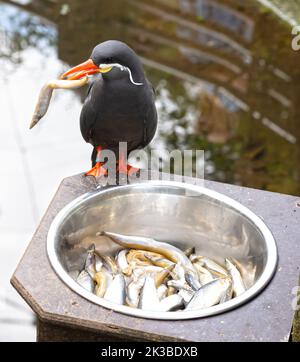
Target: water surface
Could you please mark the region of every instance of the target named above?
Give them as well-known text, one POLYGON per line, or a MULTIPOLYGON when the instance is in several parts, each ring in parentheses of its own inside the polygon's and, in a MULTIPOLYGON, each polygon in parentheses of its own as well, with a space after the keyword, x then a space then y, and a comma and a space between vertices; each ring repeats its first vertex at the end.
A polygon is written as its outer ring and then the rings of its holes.
MULTIPOLYGON (((24 79, 28 79, 27 89, 15 80, 13 84, 22 88, 19 104, 28 123, 39 88, 45 81, 58 76, 65 69, 87 59, 94 45, 108 39, 119 39, 129 44, 142 58, 148 77, 156 89, 159 114, 159 130, 151 146, 171 149, 205 149, 205 178, 284 193, 299 194, 299 120, 300 113, 299 64, 300 54, 291 49, 291 28, 255 1, 165 0, 113 0, 109 2, 93 0, 79 1, 43 1, 35 0, 17 2, 5 1, 0 2, 0 27, 1 31, 0 72, 2 79, 13 80, 17 71, 22 73, 24 79)), ((50 142, 46 135, 50 127, 56 130, 56 135, 52 140, 51 147, 60 147, 58 142, 68 142, 74 148, 83 150, 79 156, 86 159, 86 170, 89 166, 89 147, 82 148, 78 125, 80 106, 85 96, 86 88, 77 92, 56 94, 49 113, 41 123, 40 129, 29 139, 44 146, 50 142)), ((21 132, 26 129, 22 122, 21 132)))

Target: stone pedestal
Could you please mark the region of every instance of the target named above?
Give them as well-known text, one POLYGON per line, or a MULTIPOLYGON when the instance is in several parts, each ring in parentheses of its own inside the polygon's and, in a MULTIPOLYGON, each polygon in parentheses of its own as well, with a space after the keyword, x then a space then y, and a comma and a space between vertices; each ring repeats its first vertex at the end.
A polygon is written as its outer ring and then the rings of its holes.
MULTIPOLYGON (((63 180, 34 235, 11 280, 13 285, 37 315, 38 321, 37 340, 42 341, 207 341, 288 341, 291 337, 291 331, 295 312, 291 306, 295 296, 293 292, 298 285, 300 258, 300 209, 298 205, 300 198, 214 182, 205 182, 206 187, 222 193, 242 203, 262 218, 274 235, 278 247, 279 261, 275 277, 264 291, 248 303, 226 313, 206 318, 192 320, 170 321, 147 320, 120 314, 89 302, 72 291, 60 280, 51 267, 46 252, 46 241, 48 230, 52 221, 60 209, 77 197, 95 188, 95 182, 92 177, 86 178, 82 175, 76 175, 63 180)), ((294 338, 300 338, 299 320, 295 323, 294 338)), ((193 182, 193 178, 186 181, 193 182)))

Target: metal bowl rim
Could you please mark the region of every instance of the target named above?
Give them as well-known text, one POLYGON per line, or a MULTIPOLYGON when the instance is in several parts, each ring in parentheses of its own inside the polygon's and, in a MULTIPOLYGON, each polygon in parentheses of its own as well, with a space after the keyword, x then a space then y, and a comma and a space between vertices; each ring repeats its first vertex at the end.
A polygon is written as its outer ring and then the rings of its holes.
POLYGON ((240 203, 225 195, 202 186, 172 181, 148 181, 144 182, 91 191, 75 199, 60 210, 52 222, 49 229, 47 239, 47 252, 50 263, 58 276, 66 285, 78 294, 88 300, 98 305, 114 311, 133 316, 149 319, 172 320, 178 320, 191 319, 211 316, 231 310, 247 302, 263 290, 273 277, 277 264, 277 247, 273 235, 262 219, 249 209, 240 203), (155 187, 173 187, 193 191, 197 193, 205 195, 222 202, 235 209, 251 221, 255 225, 262 235, 268 252, 266 265, 261 275, 254 285, 241 295, 227 302, 201 310, 169 312, 164 312, 146 311, 130 307, 109 302, 89 292, 82 287, 73 279, 69 275, 62 266, 55 252, 55 243, 56 233, 62 222, 70 213, 75 207, 96 196, 128 189, 141 189, 146 186, 155 187))

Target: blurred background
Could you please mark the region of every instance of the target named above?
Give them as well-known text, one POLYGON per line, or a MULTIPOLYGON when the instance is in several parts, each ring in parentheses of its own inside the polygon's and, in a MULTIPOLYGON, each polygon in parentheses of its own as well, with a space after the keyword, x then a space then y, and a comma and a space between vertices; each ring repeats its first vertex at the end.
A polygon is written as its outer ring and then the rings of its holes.
POLYGON ((29 309, 9 284, 9 279, 46 208, 63 178, 89 169, 91 147, 82 140, 79 129, 79 114, 87 88, 76 91, 56 91, 46 117, 30 132, 28 127, 41 86, 47 81, 58 76, 69 67, 87 59, 95 45, 107 39, 119 39, 131 46, 141 57, 148 77, 156 88, 159 117, 159 130, 150 148, 185 149, 205 149, 205 178, 223 182, 290 194, 300 194, 300 149, 299 145, 300 89, 300 53, 291 49, 291 27, 300 23, 300 2, 296 0, 153 0, 112 0, 108 2, 100 0, 20 0, 16 1, 0 1, 0 154, 1 172, 0 217, 0 341, 35 340, 34 318, 29 309))

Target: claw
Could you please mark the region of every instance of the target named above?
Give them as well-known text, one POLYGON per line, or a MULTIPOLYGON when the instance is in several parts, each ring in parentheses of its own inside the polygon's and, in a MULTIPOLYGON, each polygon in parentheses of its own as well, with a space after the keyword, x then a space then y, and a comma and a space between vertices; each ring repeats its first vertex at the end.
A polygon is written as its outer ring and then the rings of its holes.
POLYGON ((102 165, 102 163, 98 162, 97 162, 93 168, 87 172, 86 171, 85 176, 92 176, 96 177, 105 176, 108 174, 107 168, 106 170, 102 165))
POLYGON ((130 164, 126 164, 120 160, 118 163, 117 170, 118 173, 121 174, 125 174, 130 176, 131 175, 140 171, 140 169, 132 166, 130 164))
MULTIPOLYGON (((101 146, 97 146, 96 164, 95 165, 92 169, 85 173, 85 176, 93 176, 95 177, 106 176, 108 175, 108 171, 107 169, 103 167, 104 163, 99 161, 102 159, 100 158, 102 149, 101 146)), ((123 154, 122 154, 119 161, 117 161, 117 169, 116 171, 120 174, 124 174, 130 176, 140 171, 140 169, 132 166, 127 163, 127 159, 125 162, 125 158, 123 154)))
POLYGON ((141 170, 138 168, 134 167, 130 165, 128 165, 127 168, 127 173, 129 176, 135 173, 137 173, 141 170))

